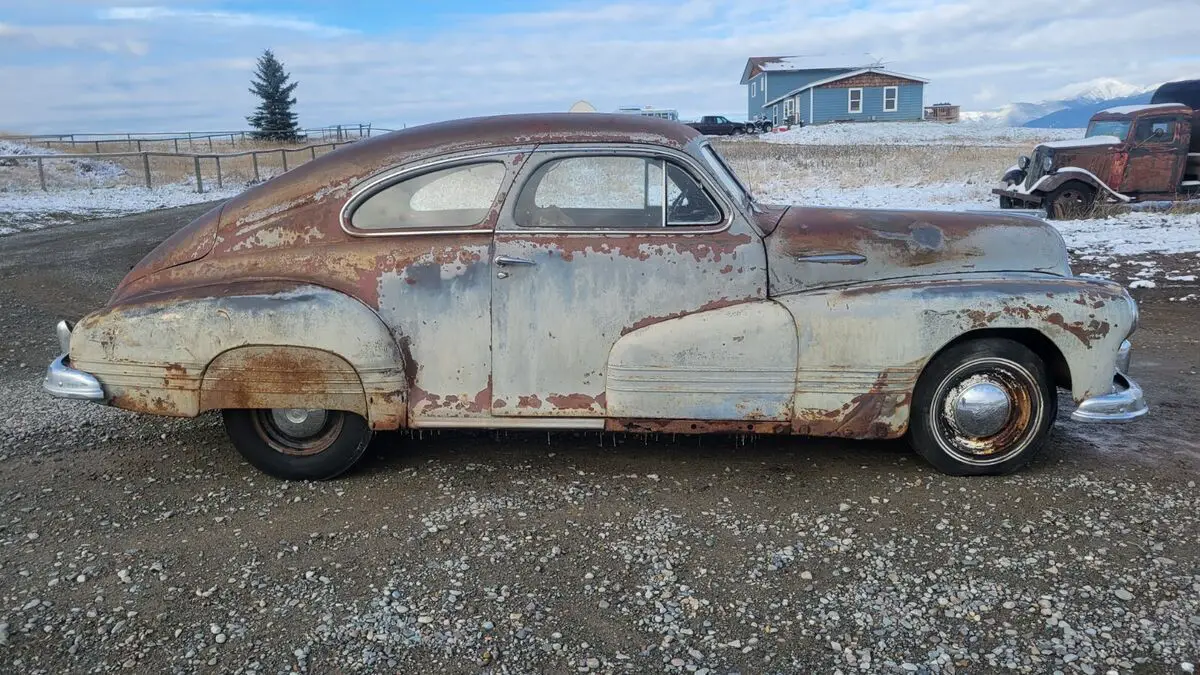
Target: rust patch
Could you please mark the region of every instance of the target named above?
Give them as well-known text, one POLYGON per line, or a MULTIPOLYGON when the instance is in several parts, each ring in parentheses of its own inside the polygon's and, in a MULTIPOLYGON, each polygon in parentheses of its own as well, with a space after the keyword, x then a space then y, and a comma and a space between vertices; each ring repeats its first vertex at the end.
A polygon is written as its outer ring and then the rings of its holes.
POLYGON ((1093 340, 1102 340, 1110 330, 1110 326, 1107 321, 1101 322, 1093 318, 1085 324, 1081 321, 1068 323, 1061 313, 1056 312, 1045 317, 1047 322, 1075 336, 1086 347, 1090 347, 1093 340))
POLYGON ((600 397, 596 397, 580 393, 572 394, 552 394, 547 396, 546 400, 553 408, 574 410, 583 409, 590 409, 594 405, 603 407, 600 397))
POLYGON ((911 405, 911 392, 884 392, 888 379, 888 372, 882 372, 868 391, 855 397, 836 410, 798 410, 792 427, 798 435, 863 439, 883 439, 900 437, 907 429, 907 421, 893 424, 888 421, 896 417, 898 412, 911 405))
POLYGON ((255 347, 239 348, 222 353, 209 364, 200 387, 200 410, 230 409, 315 408, 349 411, 367 417, 366 395, 355 369, 342 358, 328 352, 298 347, 255 347))
POLYGON ((535 394, 527 396, 519 396, 517 407, 520 409, 538 409, 542 407, 542 400, 535 394))

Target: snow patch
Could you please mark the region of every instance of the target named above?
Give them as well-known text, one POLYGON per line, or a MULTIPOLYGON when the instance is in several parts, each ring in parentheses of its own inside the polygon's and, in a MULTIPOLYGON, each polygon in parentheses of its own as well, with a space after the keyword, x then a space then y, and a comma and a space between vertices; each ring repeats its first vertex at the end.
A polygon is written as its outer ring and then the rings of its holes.
POLYGON ((1115 145, 1121 143, 1121 139, 1110 135, 1099 135, 1091 137, 1044 142, 1039 145, 1053 149, 1065 149, 1109 145, 1115 145))
POLYGON ((803 145, 898 145, 907 146, 930 145, 952 145, 998 147, 1033 145, 1040 142, 1078 139, 1084 137, 1085 129, 1033 129, 1005 126, 983 122, 962 122, 951 124, 928 122, 877 122, 873 123, 846 123, 813 125, 760 135, 755 139, 772 143, 803 145))
POLYGON ((210 190, 200 194, 189 184, 169 184, 149 190, 143 187, 118 187, 99 189, 80 189, 45 192, 0 192, 0 236, 74 222, 80 219, 113 217, 230 198, 242 191, 243 187, 231 186, 221 190, 210 190))

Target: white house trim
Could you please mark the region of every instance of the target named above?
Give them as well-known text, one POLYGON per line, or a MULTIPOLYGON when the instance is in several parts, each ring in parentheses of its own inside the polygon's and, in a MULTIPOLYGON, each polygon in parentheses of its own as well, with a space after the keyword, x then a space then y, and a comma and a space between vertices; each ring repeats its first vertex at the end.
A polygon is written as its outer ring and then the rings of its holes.
POLYGON ((898 86, 885 86, 883 89, 883 112, 897 112, 899 107, 899 90, 898 86), (891 106, 888 105, 889 95, 889 89, 891 92, 891 106))
POLYGON ((928 84, 929 80, 876 68, 867 68, 848 72, 810 83, 767 102, 763 105, 770 105, 790 96, 802 92, 807 89, 817 88, 823 85, 868 73, 872 73, 890 76, 908 80, 922 84, 928 84))
POLYGON ((863 88, 850 88, 846 90, 848 95, 847 101, 848 109, 848 113, 853 114, 859 114, 863 113, 864 107, 864 99, 863 88), (858 107, 856 111, 854 104, 855 102, 854 93, 858 92, 858 100, 857 98, 858 107))

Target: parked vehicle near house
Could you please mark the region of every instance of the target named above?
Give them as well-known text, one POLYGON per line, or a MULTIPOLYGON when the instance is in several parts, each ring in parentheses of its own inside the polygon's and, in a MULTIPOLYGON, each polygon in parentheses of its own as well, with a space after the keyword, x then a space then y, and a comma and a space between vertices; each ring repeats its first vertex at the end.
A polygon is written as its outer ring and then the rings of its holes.
POLYGON ((1200 199, 1200 108, 1191 107, 1200 105, 1200 80, 1165 84, 1155 93, 1151 104, 1110 108, 1092 116, 1084 139, 1043 143, 1036 146, 1031 157, 1023 156, 1003 176, 1004 187, 992 190, 999 198, 1001 208, 1044 208, 1051 218, 1079 218, 1091 214, 1097 204, 1200 199))
POLYGON ((1071 417, 1081 421, 1124 422, 1147 413, 1141 390, 1127 375, 1138 307, 1119 284, 1072 276, 1062 237, 1044 221, 1025 215, 814 208, 763 204, 754 199, 703 135, 681 123, 630 115, 564 113, 489 117, 425 125, 361 141, 318 158, 227 201, 171 236, 130 271, 105 307, 57 328, 62 355, 48 367, 43 387, 53 396, 93 401, 143 413, 185 417, 220 409, 233 444, 256 468, 286 479, 330 479, 356 463, 375 430, 445 428, 568 429, 685 433, 761 433, 879 439, 907 437, 918 453, 943 472, 960 475, 1006 473, 1026 465, 1046 439, 1057 413, 1060 387, 1078 404, 1071 417))
POLYGON ((735 122, 723 116, 702 116, 699 121, 685 123, 702 134, 710 136, 735 135, 740 135, 755 131, 756 127, 752 128, 749 123, 735 122))

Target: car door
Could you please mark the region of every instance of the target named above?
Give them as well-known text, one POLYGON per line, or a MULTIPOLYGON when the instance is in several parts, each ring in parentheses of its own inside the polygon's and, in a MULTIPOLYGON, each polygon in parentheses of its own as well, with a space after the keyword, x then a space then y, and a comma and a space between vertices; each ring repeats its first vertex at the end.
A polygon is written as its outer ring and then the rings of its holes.
POLYGON ((547 149, 545 145, 531 157, 519 175, 501 217, 494 245, 492 336, 493 415, 520 417, 603 417, 606 412, 606 368, 610 350, 623 335, 674 317, 766 297, 765 250, 758 234, 701 165, 687 155, 650 147, 578 147, 547 149))
MULTIPOLYGON (((500 207, 531 146, 471 154, 402 167, 367 182, 346 205, 345 229, 355 237, 354 256, 337 264, 349 267, 366 265, 363 282, 377 294, 378 314, 393 333, 403 353, 408 395, 408 424, 413 427, 460 426, 490 418, 491 326, 491 249, 500 207)), ((346 340, 357 339, 348 325, 346 340)))
POLYGON ((1137 120, 1133 130, 1128 159, 1120 191, 1124 193, 1172 193, 1176 191, 1182 178, 1183 165, 1186 159, 1186 150, 1176 138, 1179 121, 1173 117, 1150 117, 1137 120))

